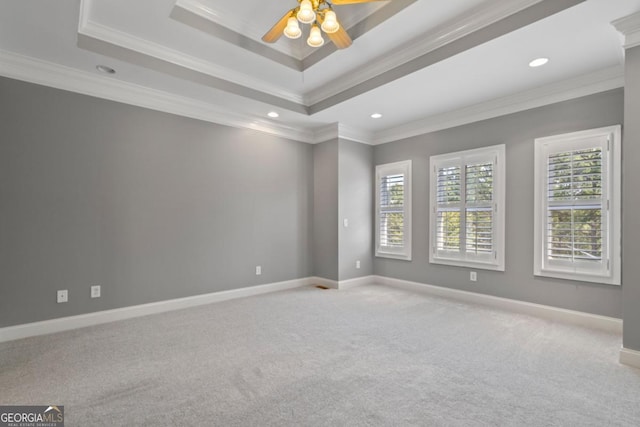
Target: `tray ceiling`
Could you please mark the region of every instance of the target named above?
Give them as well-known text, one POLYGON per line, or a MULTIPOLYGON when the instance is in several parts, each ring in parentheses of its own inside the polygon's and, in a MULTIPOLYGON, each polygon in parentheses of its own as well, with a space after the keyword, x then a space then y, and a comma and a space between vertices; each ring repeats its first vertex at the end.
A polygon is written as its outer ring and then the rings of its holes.
POLYGON ((351 139, 374 144, 441 126, 482 118, 482 104, 502 112, 510 104, 517 109, 622 86, 623 58, 620 37, 610 22, 640 10, 640 0, 454 0, 443 2, 428 0, 395 0, 334 7, 355 43, 347 49, 338 50, 329 42, 315 51, 299 40, 280 39, 276 44, 263 44, 261 37, 296 1, 244 0, 240 2, 209 0, 61 0, 54 2, 3 2, 0 6, 0 60, 2 75, 226 124, 249 127, 311 142, 321 140, 330 128, 351 139), (549 65, 536 69, 528 68, 528 61, 541 56, 550 58, 549 65), (114 75, 99 74, 94 67, 101 64, 115 68, 114 75), (274 110, 281 116, 273 120, 265 114, 274 110), (379 120, 369 118, 374 111, 384 115, 379 120))

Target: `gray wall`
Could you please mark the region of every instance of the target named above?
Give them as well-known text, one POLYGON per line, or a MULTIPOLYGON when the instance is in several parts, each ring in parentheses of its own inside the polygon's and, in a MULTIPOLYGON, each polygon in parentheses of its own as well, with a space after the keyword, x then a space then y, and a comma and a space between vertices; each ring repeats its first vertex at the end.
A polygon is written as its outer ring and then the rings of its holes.
MULTIPOLYGON (((239 130, 21 82, 0 78, 0 317, 0 327, 82 313, 310 276, 312 272, 311 241, 313 197, 313 146, 246 130, 239 130), (61 305, 55 302, 56 289, 69 289, 69 302, 61 305), (89 299, 91 284, 102 284, 102 299, 89 299), (255 276, 255 265, 262 265, 263 275, 255 276)), ((335 182, 336 172, 327 176, 335 182)))
POLYGON ((339 280, 339 264, 338 255, 339 237, 338 220, 339 210, 338 187, 339 172, 338 165, 338 157, 339 141, 337 139, 313 145, 313 170, 314 182, 313 211, 313 255, 314 275, 320 277, 332 280, 339 280))
POLYGON ((373 251, 372 226, 374 204, 373 203, 373 147, 355 142, 340 139, 339 145, 339 280, 341 281, 363 276, 371 275, 373 270, 372 261, 373 251), (361 269, 356 269, 356 260, 361 261, 361 269), (348 227, 344 227, 344 219, 348 219, 348 227))
POLYGON ((623 347, 640 351, 640 225, 640 170, 637 163, 640 158, 640 46, 626 50, 625 67, 625 122, 623 140, 623 266, 622 274, 623 286, 623 302, 624 320, 623 347))
MULTIPOLYGON (((374 274, 498 296, 615 317, 622 317, 622 294, 620 286, 602 285, 533 276, 533 238, 534 138, 623 123, 623 91, 620 89, 445 130, 374 147, 374 165, 409 159, 413 160, 413 231, 413 258, 411 262, 379 258, 374 260, 374 274), (429 156, 487 146, 506 143, 507 180, 506 191, 506 272, 478 270, 478 282, 469 282, 469 268, 428 264, 429 181, 429 156)), ((623 230, 625 238, 638 232, 628 220, 623 230)), ((625 151, 630 147, 627 140, 625 151)), ((640 152, 633 157, 640 158, 640 152)))
POLYGON ((315 276, 337 281, 341 281, 372 274, 372 220, 373 198, 373 150, 371 146, 340 139, 335 139, 314 145, 314 171, 313 250, 314 272, 315 276), (356 260, 361 260, 361 268, 356 270, 356 260), (349 226, 344 228, 344 218, 349 219, 349 226))
MULTIPOLYGON (((617 90, 374 147, 337 139, 313 146, 246 130, 234 129, 16 81, 0 78, 0 121, 3 137, 0 143, 0 327, 46 319, 315 275, 339 281, 372 273, 611 316, 622 317, 622 293, 620 287, 532 277, 533 141, 536 137, 623 123, 623 92, 617 90), (478 283, 468 282, 468 269, 429 264, 427 245, 428 215, 428 162, 431 155, 490 145, 507 143, 507 270, 503 273, 478 270, 478 283), (372 258, 373 164, 413 159, 413 262, 372 258), (55 304, 56 289, 69 289, 70 303, 55 304), (102 284, 103 298, 89 299, 89 286, 102 284), (255 276, 255 265, 262 265, 263 275, 255 276), (349 218, 350 228, 342 227, 342 218, 349 218), (362 269, 355 270, 355 259, 361 259, 362 269)), ((627 83, 627 117, 625 129, 624 228, 625 347, 640 349, 640 317, 634 303, 640 299, 634 255, 639 253, 640 230, 628 219, 640 205, 633 183, 640 181, 640 173, 628 164, 640 156, 638 141, 639 83, 631 71, 627 83)), ((639 70, 640 54, 637 48, 628 52, 627 67, 639 70)))

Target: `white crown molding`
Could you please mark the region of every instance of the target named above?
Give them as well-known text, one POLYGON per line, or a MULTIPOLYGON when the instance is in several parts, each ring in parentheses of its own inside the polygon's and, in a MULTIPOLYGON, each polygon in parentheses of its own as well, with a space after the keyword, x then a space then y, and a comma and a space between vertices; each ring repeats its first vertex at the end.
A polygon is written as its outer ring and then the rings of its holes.
POLYGON ((339 133, 339 123, 332 123, 315 129, 314 134, 314 140, 316 143, 320 143, 336 139, 340 136, 339 133))
POLYGON ((0 328, 0 342, 4 342, 19 339, 71 330, 95 325, 188 308, 235 299, 302 287, 311 285, 313 281, 309 277, 287 281, 260 285, 181 298, 90 313, 0 328))
POLYGON ((388 52, 374 60, 368 62, 366 67, 360 68, 357 73, 350 72, 337 78, 317 89, 304 94, 304 105, 313 105, 347 90, 366 81, 461 38, 536 4, 544 0, 513 0, 506 2, 502 0, 490 0, 462 16, 458 16, 432 31, 426 33, 406 43, 404 48, 388 52))
POLYGON ((78 31, 86 25, 90 19, 90 12, 93 4, 93 0, 80 0, 79 18, 78 27, 78 31))
POLYGON ((374 139, 374 133, 340 123, 339 126, 339 138, 345 139, 360 143, 371 145, 374 139))
POLYGON ((533 89, 452 111, 434 115, 376 133, 372 143, 374 145, 382 144, 479 121, 522 111, 606 91, 624 86, 624 70, 620 65, 533 89))
MULTIPOLYGON (((239 34, 241 34, 256 41, 260 41, 263 35, 258 32, 253 22, 249 20, 239 19, 235 15, 230 13, 221 6, 217 9, 213 9, 205 4, 198 0, 177 0, 175 6, 195 15, 202 18, 227 28, 239 34)), ((300 61, 304 59, 305 55, 301 49, 299 49, 297 44, 287 46, 276 43, 269 46, 273 49, 296 59, 300 61)), ((287 11, 283 8, 283 13, 287 11)))
POLYGON ((231 113, 226 109, 214 106, 208 103, 107 77, 20 55, 5 51, 0 51, 0 75, 11 78, 128 104, 233 127, 250 129, 302 142, 315 143, 314 133, 310 130, 290 127, 268 121, 263 118, 231 113))
MULTIPOLYGON (((242 19, 236 14, 234 15, 224 8, 224 3, 216 4, 216 10, 198 0, 177 0, 174 7, 179 7, 200 17, 225 27, 256 41, 260 40, 264 33, 260 33, 254 24, 250 19, 242 19)), ((274 48, 281 51, 286 54, 291 54, 287 50, 274 46, 274 48)), ((283 8, 283 14, 287 11, 283 8)))
POLYGON ((221 79, 299 104, 303 103, 303 97, 282 87, 265 84, 262 80, 255 79, 238 71, 230 70, 207 61, 193 57, 159 44, 154 43, 92 21, 80 19, 83 25, 78 31, 79 34, 130 50, 134 52, 162 60, 181 67, 199 72, 221 79))
POLYGON ((39 84, 155 110, 238 128, 246 128, 306 143, 319 143, 338 137, 372 145, 381 144, 537 107, 617 88, 625 85, 622 67, 614 67, 590 74, 457 110, 437 115, 375 133, 357 129, 336 123, 314 129, 287 126, 269 121, 263 118, 231 113, 226 109, 204 102, 130 83, 5 51, 0 51, 0 75, 18 80, 39 84))
POLYGON ((623 47, 627 49, 640 46, 640 11, 630 15, 613 21, 612 24, 618 31, 624 35, 625 39, 623 47))
POLYGON ((358 128, 348 126, 341 123, 332 123, 314 130, 314 142, 319 143, 324 142, 338 138, 349 140, 356 142, 370 145, 374 138, 372 133, 358 128))

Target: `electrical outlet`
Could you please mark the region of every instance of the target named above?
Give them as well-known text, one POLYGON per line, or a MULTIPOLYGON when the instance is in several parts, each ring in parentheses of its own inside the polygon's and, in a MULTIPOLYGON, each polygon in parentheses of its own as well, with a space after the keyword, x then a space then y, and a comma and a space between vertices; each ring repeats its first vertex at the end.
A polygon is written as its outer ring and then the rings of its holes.
POLYGON ((92 286, 91 287, 91 298, 99 298, 101 295, 101 286, 99 285, 94 285, 92 286))
POLYGON ((349 226, 349 221, 346 217, 343 221, 343 224, 345 228, 348 228, 349 226))
POLYGON ((470 281, 474 281, 473 282, 477 281, 477 272, 473 271, 471 271, 470 274, 470 281))
POLYGON ((58 290, 57 293, 57 303, 64 303, 68 302, 68 290, 58 290))
POLYGON ((360 269, 361 267, 361 265, 360 260, 357 260, 356 263, 356 269, 360 269))
POLYGON ((256 266, 256 275, 261 275, 261 266, 256 266))

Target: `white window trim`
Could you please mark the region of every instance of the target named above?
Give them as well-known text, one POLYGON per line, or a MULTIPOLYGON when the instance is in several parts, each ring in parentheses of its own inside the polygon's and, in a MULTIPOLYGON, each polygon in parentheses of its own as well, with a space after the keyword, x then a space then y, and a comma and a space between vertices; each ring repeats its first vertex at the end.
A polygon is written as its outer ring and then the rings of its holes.
POLYGON ((375 183, 376 187, 375 210, 375 256, 379 257, 397 259, 411 261, 412 257, 412 225, 411 221, 412 203, 412 164, 411 160, 396 162, 376 166, 376 172, 375 183), (403 231, 404 245, 402 249, 391 249, 380 246, 380 181, 383 176, 393 175, 395 174, 404 174, 405 178, 404 187, 404 199, 403 203, 404 211, 404 227, 403 231))
POLYGON ((612 126, 540 138, 535 139, 535 188, 534 233, 534 275, 587 282, 615 285, 621 285, 621 125, 612 126), (546 180, 547 172, 546 147, 555 143, 567 143, 578 140, 603 136, 608 138, 608 150, 606 166, 607 174, 607 183, 606 187, 609 210, 607 217, 607 226, 610 231, 607 246, 609 268, 604 273, 594 273, 585 271, 571 271, 566 268, 553 267, 545 264, 545 258, 546 245, 544 245, 546 221, 546 180))
POLYGON ((430 209, 429 232, 429 263, 439 264, 489 270, 505 271, 505 166, 505 144, 491 146, 430 157, 430 209), (483 261, 469 259, 462 253, 456 258, 441 257, 437 255, 436 246, 437 198, 437 166, 445 164, 456 164, 462 167, 475 157, 491 157, 495 157, 494 186, 494 227, 495 231, 494 240, 494 256, 490 259, 483 261))

